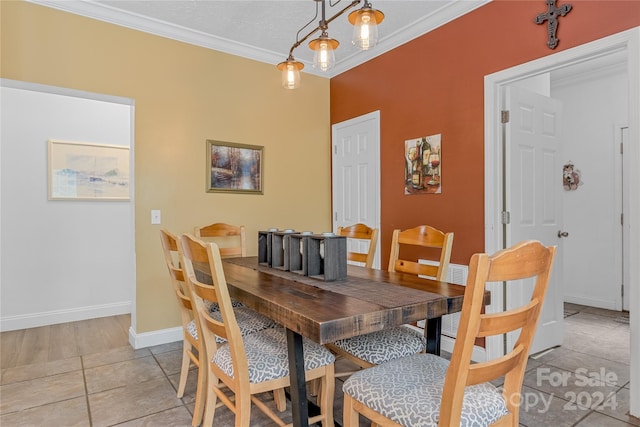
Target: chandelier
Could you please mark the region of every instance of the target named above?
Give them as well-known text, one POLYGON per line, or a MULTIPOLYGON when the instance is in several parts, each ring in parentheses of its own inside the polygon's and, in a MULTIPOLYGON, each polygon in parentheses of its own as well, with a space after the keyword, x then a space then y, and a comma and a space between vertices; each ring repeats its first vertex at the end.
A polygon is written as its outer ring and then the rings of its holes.
MULTIPOLYGON (((283 62, 279 63, 277 67, 282 73, 282 86, 287 89, 296 89, 300 82, 300 70, 304 69, 304 64, 294 59, 293 51, 315 33, 321 32, 319 37, 309 42, 309 46, 314 52, 313 67, 322 71, 329 71, 335 64, 335 50, 339 45, 338 41, 329 37, 328 32, 328 24, 348 10, 359 4, 362 0, 353 0, 345 7, 330 18, 326 20, 326 0, 314 0, 316 4, 316 14, 313 19, 299 30, 296 35, 296 41, 290 49, 288 58, 283 62), (308 27, 318 16, 319 8, 321 13, 321 18, 317 27, 308 32, 304 37, 300 38, 300 33, 308 27)), ((368 0, 364 0, 363 7, 350 13, 348 17, 349 22, 354 25, 352 43, 362 50, 367 50, 375 46, 378 41, 378 33, 377 26, 384 18, 384 14, 372 8, 371 4, 368 0)), ((342 0, 338 0, 335 4, 329 4, 330 7, 336 6, 342 0)))

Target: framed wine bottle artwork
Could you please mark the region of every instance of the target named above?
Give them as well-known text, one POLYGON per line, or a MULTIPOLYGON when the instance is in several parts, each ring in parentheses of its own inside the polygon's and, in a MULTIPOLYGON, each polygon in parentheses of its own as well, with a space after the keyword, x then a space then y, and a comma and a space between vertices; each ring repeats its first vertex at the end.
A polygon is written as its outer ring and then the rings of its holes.
POLYGON ((437 194, 442 193, 441 134, 436 134, 407 140, 405 140, 404 150, 405 158, 405 195, 424 194, 437 194))

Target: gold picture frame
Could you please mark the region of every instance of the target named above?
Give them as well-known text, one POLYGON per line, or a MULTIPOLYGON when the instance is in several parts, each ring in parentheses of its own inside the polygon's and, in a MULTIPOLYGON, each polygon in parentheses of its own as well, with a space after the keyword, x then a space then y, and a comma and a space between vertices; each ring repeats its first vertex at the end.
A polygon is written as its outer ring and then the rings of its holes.
POLYGON ((207 154, 206 192, 257 194, 263 194, 264 174, 263 170, 264 160, 264 147, 260 146, 212 140, 206 140, 207 154))

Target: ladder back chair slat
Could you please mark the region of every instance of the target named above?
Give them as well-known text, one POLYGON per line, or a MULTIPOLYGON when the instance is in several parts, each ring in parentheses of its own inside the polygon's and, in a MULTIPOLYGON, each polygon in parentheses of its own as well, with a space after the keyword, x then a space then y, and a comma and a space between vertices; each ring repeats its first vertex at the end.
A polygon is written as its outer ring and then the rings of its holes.
POLYGON ((213 223, 208 225, 194 227, 194 231, 195 237, 206 242, 210 241, 215 242, 218 246, 222 258, 233 257, 246 257, 246 237, 245 226, 241 225, 240 226, 224 223, 213 223))
POLYGON ((368 268, 372 268, 375 257, 378 237, 378 229, 370 227, 365 224, 358 223, 350 226, 338 227, 337 231, 337 235, 346 237, 349 239, 355 239, 364 241, 368 240, 368 248, 366 253, 353 251, 349 251, 347 254, 347 260, 362 263, 368 268))
POLYGON ((451 255, 454 234, 451 232, 443 232, 431 226, 426 225, 422 225, 411 229, 403 230, 397 229, 393 231, 391 249, 388 270, 392 272, 396 271, 435 277, 436 280, 445 281, 449 266, 451 255), (440 250, 440 255, 434 275, 434 266, 429 266, 417 263, 417 260, 405 260, 400 258, 400 253, 401 245, 406 245, 423 247, 428 248, 435 248, 440 250))

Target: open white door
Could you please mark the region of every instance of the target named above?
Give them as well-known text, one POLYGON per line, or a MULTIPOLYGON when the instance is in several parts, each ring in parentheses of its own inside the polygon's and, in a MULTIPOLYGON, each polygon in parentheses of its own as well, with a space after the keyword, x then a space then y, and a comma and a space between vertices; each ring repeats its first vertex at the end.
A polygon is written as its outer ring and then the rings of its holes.
MULTIPOLYGON (((380 140, 379 136, 380 118, 379 110, 371 113, 332 125, 332 172, 333 226, 334 230, 341 226, 363 223, 371 227, 380 229, 380 140)), ((366 248, 356 246, 366 246, 367 242, 349 241, 347 249, 366 253, 366 248)), ((380 268, 380 238, 377 246, 373 267, 380 268)))
MULTIPOLYGON (((558 245, 553 271, 531 352, 535 353, 563 343, 563 316, 562 269, 555 266, 562 266, 562 243, 558 232, 562 230, 562 205, 559 200, 562 189, 562 163, 559 157, 560 147, 562 104, 558 101, 520 88, 507 86, 505 96, 505 110, 509 111, 509 119, 505 124, 505 211, 510 213, 510 220, 505 221, 505 246, 509 247, 523 240, 536 239, 547 245, 558 245)), ((524 286, 507 287, 506 304, 507 309, 525 304, 530 298, 534 285, 533 281, 525 281, 524 286)), ((511 348, 518 336, 518 332, 507 335, 507 348, 511 348)))
MULTIPOLYGON (((629 254, 630 250, 630 240, 631 232, 630 225, 632 221, 630 217, 622 220, 622 241, 623 267, 622 269, 623 283, 622 309, 628 311, 630 310, 631 281, 629 271, 630 273, 630 258, 629 254)), ((629 126, 622 126, 617 133, 619 135, 620 147, 627 146, 630 144, 629 137, 629 126)), ((623 170, 621 179, 623 183, 629 183, 629 170, 622 167, 623 170)), ((629 200, 623 196, 622 212, 629 212, 629 200)), ((637 305, 634 309, 638 310, 637 305)))

